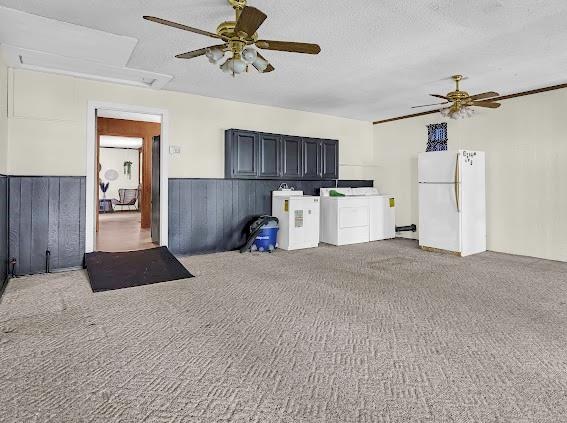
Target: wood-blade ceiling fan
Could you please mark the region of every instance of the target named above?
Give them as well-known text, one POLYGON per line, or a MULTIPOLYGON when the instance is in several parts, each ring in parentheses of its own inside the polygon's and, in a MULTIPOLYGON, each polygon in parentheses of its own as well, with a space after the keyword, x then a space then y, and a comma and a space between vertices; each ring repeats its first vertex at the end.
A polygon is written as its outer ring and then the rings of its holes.
POLYGON ((465 91, 460 91, 460 82, 464 79, 462 75, 453 75, 451 78, 455 81, 456 87, 455 91, 450 92, 446 95, 430 94, 431 96, 445 100, 445 102, 417 106, 413 106, 413 108, 436 106, 451 104, 451 105, 440 109, 440 111, 443 115, 456 119, 472 115, 472 109, 469 107, 481 107, 493 109, 499 108, 501 104, 495 101, 499 94, 493 91, 486 92, 474 95, 470 95, 465 91))
POLYGON ((220 67, 224 71, 235 75, 248 70, 250 64, 261 73, 272 72, 274 68, 253 46, 260 48, 258 49, 317 55, 321 50, 320 46, 315 44, 296 42, 265 40, 259 38, 257 32, 268 16, 256 8, 247 6, 247 0, 227 0, 235 11, 236 19, 232 21, 227 21, 220 24, 215 33, 188 26, 183 24, 152 16, 142 16, 145 20, 221 40, 222 43, 176 55, 175 58, 190 59, 205 55, 213 65, 221 61, 227 52, 232 53, 232 57, 223 62, 220 67))

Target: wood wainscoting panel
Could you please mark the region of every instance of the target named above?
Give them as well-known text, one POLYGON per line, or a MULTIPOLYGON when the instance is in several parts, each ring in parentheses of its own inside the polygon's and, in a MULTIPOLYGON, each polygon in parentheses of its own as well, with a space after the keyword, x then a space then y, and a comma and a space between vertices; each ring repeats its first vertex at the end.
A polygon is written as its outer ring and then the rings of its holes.
MULTIPOLYGON (((310 181, 297 180, 261 179, 173 179, 169 180, 169 247, 175 254, 188 255, 233 250, 242 246, 246 239, 246 226, 255 215, 271 214, 271 192, 278 189, 280 184, 284 182, 307 195, 319 195, 319 189, 335 187, 335 181, 316 180, 310 181)), ((359 181, 338 181, 336 186, 373 187, 373 181, 357 180, 359 181)))
POLYGON ((85 215, 86 177, 10 176, 9 184, 9 258, 16 258, 16 275, 22 275, 46 272, 46 252, 50 251, 50 267, 52 270, 82 267, 85 247, 85 215))

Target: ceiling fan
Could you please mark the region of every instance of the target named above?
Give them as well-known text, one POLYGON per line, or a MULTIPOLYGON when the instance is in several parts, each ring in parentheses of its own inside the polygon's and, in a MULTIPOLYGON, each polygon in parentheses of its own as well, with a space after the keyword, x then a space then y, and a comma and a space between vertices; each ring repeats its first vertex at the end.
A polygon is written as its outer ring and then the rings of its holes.
POLYGON ((450 106, 443 108, 439 110, 443 116, 455 119, 461 119, 465 117, 471 117, 474 113, 473 107, 481 107, 495 109, 502 105, 495 101, 499 94, 492 91, 470 96, 467 92, 460 90, 460 82, 464 79, 462 75, 453 75, 451 78, 455 81, 456 87, 455 91, 450 92, 446 95, 430 94, 431 96, 446 100, 445 102, 411 107, 415 108, 451 104, 450 106))
POLYGON ((272 72, 274 68, 252 45, 260 49, 309 54, 318 54, 321 50, 318 44, 281 41, 275 41, 259 39, 257 31, 267 17, 263 12, 253 7, 247 6, 247 0, 227 0, 235 11, 236 17, 234 21, 227 21, 220 24, 217 28, 216 33, 206 31, 178 23, 152 16, 143 16, 144 19, 164 25, 217 39, 223 43, 180 54, 174 57, 182 59, 190 59, 205 55, 211 63, 218 64, 225 56, 225 52, 233 55, 220 65, 221 70, 233 75, 242 73, 248 70, 248 66, 252 65, 261 73, 272 72))

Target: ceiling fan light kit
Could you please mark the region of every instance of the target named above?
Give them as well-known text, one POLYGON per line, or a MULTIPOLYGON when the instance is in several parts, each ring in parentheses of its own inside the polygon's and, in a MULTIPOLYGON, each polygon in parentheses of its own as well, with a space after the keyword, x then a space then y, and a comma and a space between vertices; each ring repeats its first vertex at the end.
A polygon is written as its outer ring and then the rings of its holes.
POLYGON ((457 120, 471 117, 475 115, 477 111, 472 107, 482 107, 494 109, 500 107, 500 103, 495 102, 495 98, 500 95, 496 92, 492 91, 474 95, 470 95, 465 91, 460 90, 460 82, 464 79, 462 75, 453 75, 451 78, 455 81, 456 89, 446 95, 430 94, 434 97, 446 100, 445 102, 411 107, 414 108, 449 104, 451 105, 438 110, 442 116, 457 120))
POLYGON ((246 47, 242 52, 242 58, 247 64, 251 64, 257 60, 258 55, 255 49, 251 47, 246 47))
POLYGON ((440 114, 444 117, 447 117, 456 120, 468 118, 472 117, 477 112, 471 107, 467 106, 463 106, 458 110, 452 110, 452 108, 445 108, 440 110, 440 114))
POLYGON ((265 72, 269 65, 269 62, 265 60, 265 59, 258 55, 256 59, 252 63, 255 68, 260 72, 262 73, 265 72))
POLYGON ((206 47, 206 51, 205 55, 209 60, 209 62, 213 64, 217 64, 224 56, 224 52, 221 48, 215 47, 209 48, 211 47, 207 48, 206 47))
POLYGON ((225 60, 220 65, 221 70, 234 76, 248 71, 250 64, 261 73, 272 72, 274 68, 255 48, 269 50, 309 54, 318 54, 321 50, 317 44, 313 44, 281 41, 258 40, 257 31, 268 16, 254 7, 247 6, 247 0, 227 0, 235 12, 235 20, 221 23, 217 28, 216 33, 206 31, 153 16, 143 16, 146 20, 179 29, 222 40, 224 44, 212 46, 180 54, 175 57, 182 59, 190 59, 205 55, 213 65, 225 60), (224 59, 228 53, 228 59, 224 59))

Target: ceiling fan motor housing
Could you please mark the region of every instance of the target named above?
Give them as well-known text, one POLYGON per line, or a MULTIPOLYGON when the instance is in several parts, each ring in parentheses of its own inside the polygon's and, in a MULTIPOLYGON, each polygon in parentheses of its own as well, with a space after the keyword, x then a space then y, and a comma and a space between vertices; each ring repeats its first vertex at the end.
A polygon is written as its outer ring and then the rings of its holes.
POLYGON ((236 21, 225 21, 220 24, 217 28, 216 32, 222 39, 241 42, 246 45, 250 45, 255 43, 258 39, 258 34, 254 33, 252 36, 246 37, 241 36, 235 33, 236 21))
POLYGON ((456 101, 461 102, 469 98, 470 97, 468 93, 467 92, 458 90, 459 91, 454 91, 447 94, 447 99, 448 97, 451 101, 458 102, 456 101))

